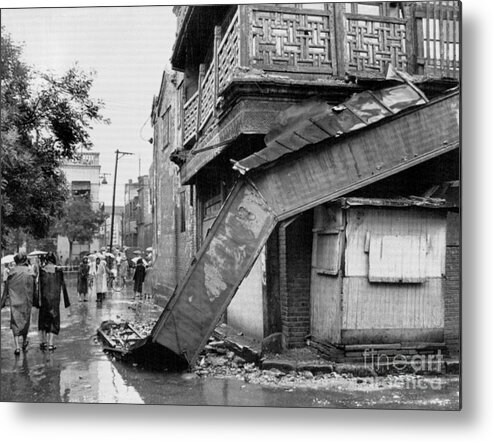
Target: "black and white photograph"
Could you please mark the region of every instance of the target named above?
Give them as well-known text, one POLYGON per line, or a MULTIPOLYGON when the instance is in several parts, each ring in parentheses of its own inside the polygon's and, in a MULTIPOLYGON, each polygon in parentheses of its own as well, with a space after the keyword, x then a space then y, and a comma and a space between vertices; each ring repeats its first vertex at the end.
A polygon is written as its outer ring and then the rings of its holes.
POLYGON ((48 404, 115 404, 183 406, 200 406, 329 409, 460 411, 462 407, 462 307, 470 294, 462 291, 462 3, 458 1, 273 3, 88 6, 83 5, 3 7, 1 13, 1 402, 48 404))

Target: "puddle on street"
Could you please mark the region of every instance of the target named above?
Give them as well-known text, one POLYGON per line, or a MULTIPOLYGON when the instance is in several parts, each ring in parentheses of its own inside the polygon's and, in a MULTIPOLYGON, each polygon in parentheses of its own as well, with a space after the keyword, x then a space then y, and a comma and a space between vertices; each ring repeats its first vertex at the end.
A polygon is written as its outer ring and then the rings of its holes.
POLYGON ((181 374, 146 370, 142 367, 113 360, 103 352, 101 344, 95 339, 98 326, 104 320, 156 319, 161 311, 151 304, 141 304, 136 310, 130 294, 109 294, 102 307, 98 308, 93 300, 87 303, 78 303, 74 299, 70 316, 68 310, 61 309, 62 328, 57 341, 57 348, 53 353, 40 351, 37 329, 37 310, 33 308, 29 351, 16 358, 13 353, 13 341, 9 327, 10 313, 8 308, 2 310, 1 317, 1 387, 2 401, 93 403, 171 404, 182 405, 202 405, 347 408, 351 407, 455 409, 458 405, 458 397, 454 394, 458 389, 458 380, 444 383, 444 388, 439 391, 396 390, 391 389, 360 391, 336 387, 320 389, 306 388, 284 388, 247 383, 237 379, 222 379, 215 377, 200 378, 181 374))

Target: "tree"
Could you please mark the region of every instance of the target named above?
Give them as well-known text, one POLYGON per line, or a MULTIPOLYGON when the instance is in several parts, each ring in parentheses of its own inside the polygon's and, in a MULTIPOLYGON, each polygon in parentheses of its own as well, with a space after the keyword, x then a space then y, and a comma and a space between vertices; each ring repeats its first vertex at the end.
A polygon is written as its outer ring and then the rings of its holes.
POLYGON ((109 123, 101 114, 103 103, 90 97, 94 73, 86 74, 76 65, 61 76, 37 72, 21 61, 22 47, 14 42, 2 26, 1 39, 1 92, 0 97, 1 115, 0 124, 2 144, 1 167, 1 206, 2 246, 20 229, 36 238, 44 238, 62 214, 64 204, 68 197, 68 189, 60 167, 63 161, 76 158, 80 149, 90 149, 92 145, 89 132, 93 122, 109 123))
POLYGON ((72 260, 72 251, 74 240, 80 243, 91 242, 105 218, 103 211, 95 211, 92 209, 90 199, 86 197, 71 197, 64 206, 64 216, 58 221, 56 229, 57 233, 68 238, 69 244, 69 259, 72 260))

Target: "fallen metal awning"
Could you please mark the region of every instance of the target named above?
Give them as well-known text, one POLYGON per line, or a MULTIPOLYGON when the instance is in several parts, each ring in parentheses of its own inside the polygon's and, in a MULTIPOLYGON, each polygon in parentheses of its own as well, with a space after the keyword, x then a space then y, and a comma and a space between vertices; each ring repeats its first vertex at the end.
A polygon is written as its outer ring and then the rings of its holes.
MULTIPOLYGON (((269 161, 264 157, 261 162, 252 156, 239 163, 248 174, 240 179, 224 204, 187 273, 170 299, 144 347, 149 343, 160 345, 193 365, 242 281, 249 271, 277 223, 319 205, 453 150, 459 148, 459 93, 455 92, 438 100, 417 106, 421 100, 406 92, 402 94, 405 105, 396 102, 392 105, 383 99, 389 109, 410 107, 396 114, 383 108, 376 113, 369 111, 375 106, 382 106, 376 102, 367 108, 353 101, 347 102, 336 118, 320 125, 331 135, 319 140, 316 144, 295 145, 288 142, 293 136, 278 137, 295 151, 288 155, 277 149, 277 144, 263 150, 270 153, 269 161), (336 136, 342 128, 344 136, 336 136)), ((372 92, 372 96, 389 97, 395 92, 385 90, 378 93, 372 92)), ((142 351, 143 344, 134 345, 142 351)))
POLYGON ((274 128, 266 137, 266 147, 259 151, 236 163, 233 167, 241 173, 245 173, 262 165, 273 162, 285 155, 290 154, 311 145, 326 141, 331 138, 337 137, 361 129, 398 113, 405 109, 427 103, 414 88, 407 84, 401 84, 381 90, 357 93, 340 105, 330 107, 326 102, 318 101, 313 101, 293 106, 285 111, 282 117, 283 123, 274 128))

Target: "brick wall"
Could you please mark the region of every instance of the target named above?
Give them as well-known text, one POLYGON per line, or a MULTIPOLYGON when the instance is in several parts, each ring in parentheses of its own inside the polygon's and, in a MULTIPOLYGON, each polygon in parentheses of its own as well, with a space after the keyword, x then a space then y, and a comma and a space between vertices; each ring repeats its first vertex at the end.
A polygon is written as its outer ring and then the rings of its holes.
POLYGON ((180 186, 179 167, 170 160, 170 154, 180 147, 180 135, 179 116, 176 109, 178 92, 175 86, 179 83, 179 74, 177 82, 173 82, 167 74, 160 94, 160 98, 155 104, 156 115, 154 121, 155 134, 154 141, 153 182, 155 188, 154 199, 154 221, 153 248, 155 252, 155 260, 153 266, 152 291, 158 304, 164 305, 172 294, 175 288, 186 272, 194 252, 195 224, 195 215, 194 208, 191 202, 191 186, 180 186), (184 204, 185 224, 185 231, 181 233, 181 208, 182 200, 184 204), (169 127, 165 123, 165 119, 160 116, 165 112, 169 112, 169 127), (183 201, 179 196, 183 191, 184 195, 183 201), (164 132, 169 129, 168 137, 164 132))
POLYGON ((305 338, 310 332, 310 285, 313 217, 311 212, 301 216, 289 224, 279 227, 279 242, 280 286, 282 329, 288 349, 305 346, 305 338))
POLYGON ((445 342, 451 354, 457 354, 459 350, 460 336, 460 247, 456 245, 448 245, 446 255, 446 275, 444 295, 445 307, 445 314, 444 329, 445 342))

